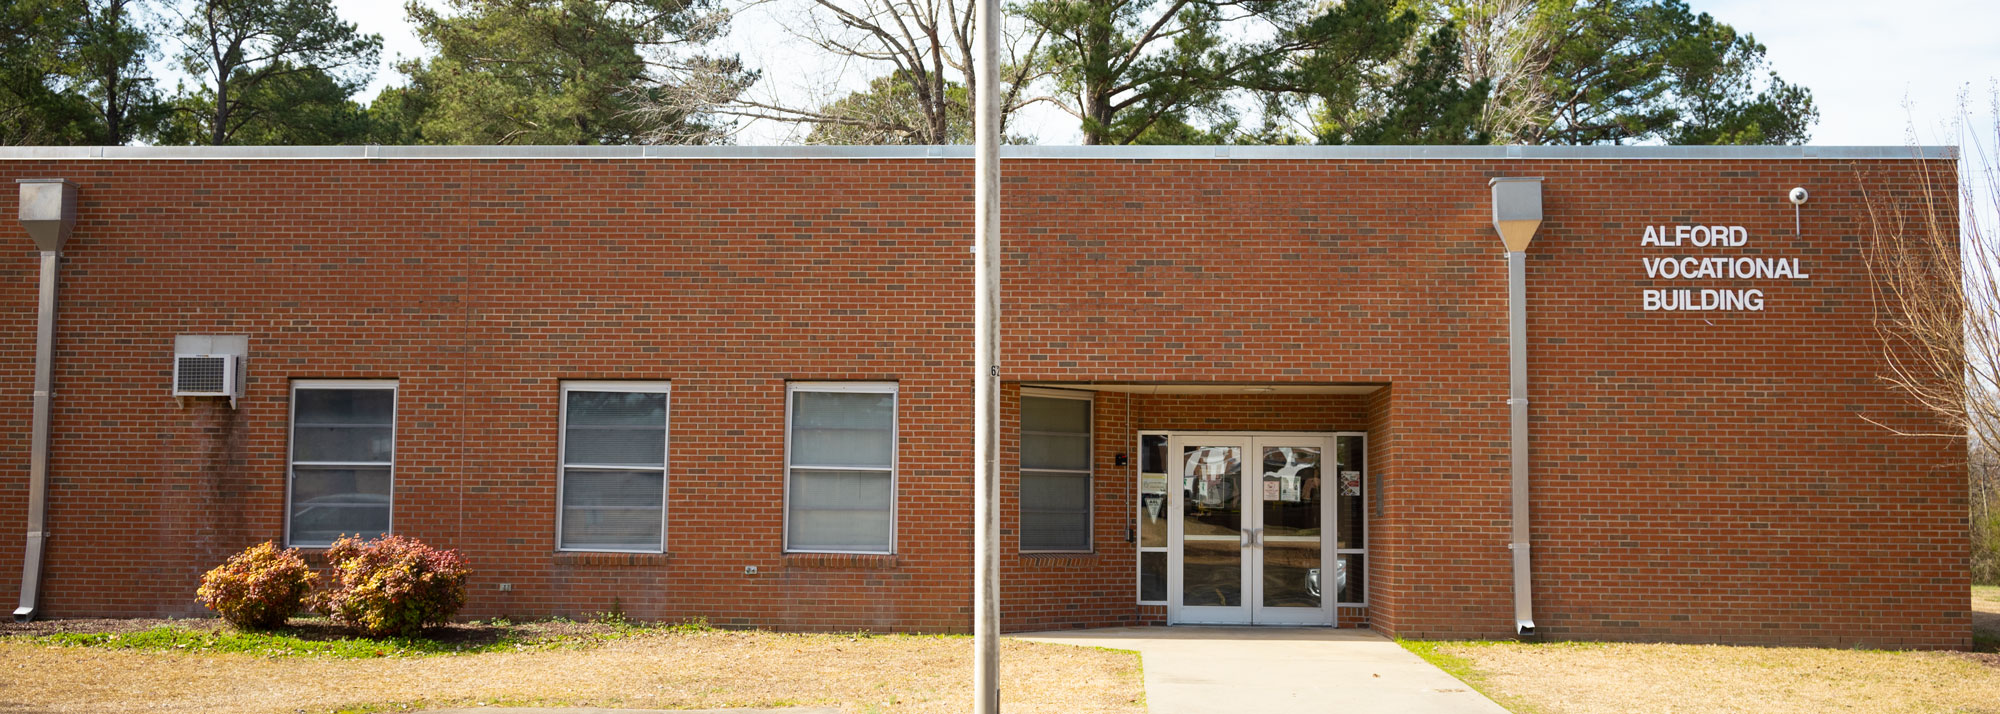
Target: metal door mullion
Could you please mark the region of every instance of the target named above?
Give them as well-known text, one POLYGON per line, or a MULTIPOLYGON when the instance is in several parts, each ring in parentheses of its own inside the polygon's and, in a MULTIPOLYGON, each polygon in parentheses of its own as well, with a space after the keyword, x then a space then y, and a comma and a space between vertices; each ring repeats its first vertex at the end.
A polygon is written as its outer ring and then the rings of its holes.
POLYGON ((1242 459, 1245 497, 1242 502, 1246 513, 1244 527, 1251 532, 1250 545, 1243 550, 1245 581, 1243 589, 1245 603, 1249 609, 1251 624, 1260 624, 1263 607, 1264 560, 1261 530, 1264 526, 1262 446, 1258 437, 1246 438, 1246 451, 1242 459))

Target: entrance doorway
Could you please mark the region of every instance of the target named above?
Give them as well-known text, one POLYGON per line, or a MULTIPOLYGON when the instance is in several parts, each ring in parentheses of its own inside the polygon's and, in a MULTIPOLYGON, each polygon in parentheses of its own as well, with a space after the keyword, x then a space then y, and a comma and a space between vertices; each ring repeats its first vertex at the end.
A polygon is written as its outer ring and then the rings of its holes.
POLYGON ((1335 608, 1343 596, 1352 597, 1345 569, 1351 558, 1340 556, 1334 534, 1341 531, 1335 502, 1346 478, 1358 484, 1363 434, 1224 434, 1178 433, 1169 435, 1166 452, 1169 492, 1167 599, 1170 624, 1333 625, 1335 608))

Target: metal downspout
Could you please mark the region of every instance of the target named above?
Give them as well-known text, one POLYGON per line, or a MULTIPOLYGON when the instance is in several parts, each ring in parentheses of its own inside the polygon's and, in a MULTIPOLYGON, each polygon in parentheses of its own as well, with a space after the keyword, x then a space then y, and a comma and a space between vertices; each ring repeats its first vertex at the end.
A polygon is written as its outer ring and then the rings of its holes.
POLYGON ((1511 507, 1510 547, 1513 569, 1513 598, 1516 635, 1534 636, 1531 550, 1526 318, 1525 254, 1541 221, 1541 178, 1492 178, 1494 227, 1506 244, 1508 265, 1509 341, 1510 483, 1511 507))
POLYGON ((74 224, 76 186, 64 180, 25 180, 20 180, 20 221, 38 245, 40 265, 32 424, 28 518, 19 604, 13 618, 20 622, 31 621, 37 614, 45 544, 47 539, 46 514, 52 387, 52 368, 57 309, 57 289, 61 248, 74 224))
POLYGON ((1526 331, 1525 251, 1509 251, 1508 256, 1509 309, 1509 360, 1510 456, 1511 534, 1509 546, 1512 555, 1514 604, 1517 635, 1534 635, 1531 577, 1529 463, 1526 331))

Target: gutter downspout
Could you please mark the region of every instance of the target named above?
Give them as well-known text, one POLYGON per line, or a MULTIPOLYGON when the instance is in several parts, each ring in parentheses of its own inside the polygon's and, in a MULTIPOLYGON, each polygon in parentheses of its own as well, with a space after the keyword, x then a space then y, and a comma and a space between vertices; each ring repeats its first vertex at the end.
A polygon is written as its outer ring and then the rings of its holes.
POLYGON ((1511 533, 1509 547, 1512 554, 1515 627, 1517 636, 1534 637, 1530 520, 1528 405, 1527 379, 1525 253, 1542 219, 1541 177, 1504 177, 1491 179, 1494 226, 1506 245, 1508 262, 1509 324, 1509 368, 1511 533))
POLYGON ((31 447, 29 504, 19 607, 13 613, 16 622, 30 622, 37 614, 45 545, 47 539, 46 514, 50 436, 53 349, 56 331, 57 289, 61 248, 74 227, 77 186, 63 179, 20 179, 19 221, 38 245, 40 265, 31 447))

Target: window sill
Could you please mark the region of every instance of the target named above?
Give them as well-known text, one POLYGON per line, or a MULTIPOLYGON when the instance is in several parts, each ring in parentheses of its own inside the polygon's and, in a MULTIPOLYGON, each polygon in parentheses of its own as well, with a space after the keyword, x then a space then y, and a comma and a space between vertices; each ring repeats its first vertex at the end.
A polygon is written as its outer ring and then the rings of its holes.
POLYGON ((1079 551, 1077 552, 1022 552, 1018 554, 1018 560, 1023 565, 1037 567, 1062 566, 1096 566, 1100 554, 1095 552, 1079 551))
POLYGON ((656 566, 669 564, 672 557, 670 553, 631 553, 609 552, 557 551, 552 553, 552 560, 556 565, 611 567, 635 567, 656 566))
POLYGON ((796 552, 783 554, 783 564, 786 569, 871 570, 887 570, 899 567, 898 556, 894 554, 828 553, 796 552))

